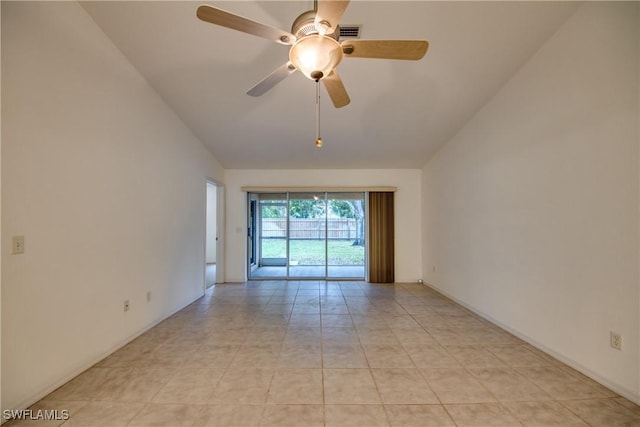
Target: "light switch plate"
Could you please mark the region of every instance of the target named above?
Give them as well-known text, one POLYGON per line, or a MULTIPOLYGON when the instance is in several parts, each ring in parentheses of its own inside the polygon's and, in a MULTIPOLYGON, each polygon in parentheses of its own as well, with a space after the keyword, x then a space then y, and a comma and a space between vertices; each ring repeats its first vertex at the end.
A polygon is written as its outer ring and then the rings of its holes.
POLYGON ((24 236, 13 236, 12 239, 12 254, 22 254, 24 253, 24 249, 25 243, 24 236))

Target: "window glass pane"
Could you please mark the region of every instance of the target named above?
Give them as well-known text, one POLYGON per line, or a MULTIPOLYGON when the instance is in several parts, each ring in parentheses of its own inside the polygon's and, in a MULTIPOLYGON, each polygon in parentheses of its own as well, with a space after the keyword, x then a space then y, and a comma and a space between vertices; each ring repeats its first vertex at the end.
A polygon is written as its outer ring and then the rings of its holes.
POLYGON ((255 235, 255 239, 258 243, 256 257, 258 261, 257 266, 252 272, 251 277, 286 278, 287 274, 287 210, 286 193, 281 194, 260 194, 258 198, 259 199, 255 235))
POLYGON ((326 229, 326 207, 325 194, 301 193, 290 193, 289 198, 289 229, 290 233, 289 250, 289 277, 320 278, 326 277, 326 229))
POLYGON ((327 248, 327 255, 328 277, 339 278, 364 278, 365 254, 365 226, 364 193, 328 193, 327 248))

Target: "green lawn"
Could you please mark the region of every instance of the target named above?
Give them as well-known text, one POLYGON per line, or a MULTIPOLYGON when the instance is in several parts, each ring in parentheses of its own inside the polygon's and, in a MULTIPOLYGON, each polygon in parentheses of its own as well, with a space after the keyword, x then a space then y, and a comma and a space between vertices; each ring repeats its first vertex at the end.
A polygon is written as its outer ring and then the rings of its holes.
MULTIPOLYGON (((325 249, 325 240, 290 240, 290 249, 291 261, 297 261, 298 265, 324 265, 325 249)), ((364 246, 353 246, 351 240, 328 240, 328 265, 364 265, 364 246)), ((262 258, 286 258, 286 248, 284 239, 264 239, 262 242, 262 258)))

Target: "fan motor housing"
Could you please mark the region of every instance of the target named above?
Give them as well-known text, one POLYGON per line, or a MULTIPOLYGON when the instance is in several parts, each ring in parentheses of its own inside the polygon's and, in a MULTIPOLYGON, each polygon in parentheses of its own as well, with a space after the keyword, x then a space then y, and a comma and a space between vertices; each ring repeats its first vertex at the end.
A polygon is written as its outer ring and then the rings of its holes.
MULTIPOLYGON (((291 33, 295 35, 297 40, 313 34, 318 34, 319 32, 315 24, 315 20, 317 12, 315 10, 311 10, 303 13, 296 18, 292 25, 291 33)), ((339 26, 337 26, 331 34, 325 34, 325 36, 338 40, 339 36, 339 26)))

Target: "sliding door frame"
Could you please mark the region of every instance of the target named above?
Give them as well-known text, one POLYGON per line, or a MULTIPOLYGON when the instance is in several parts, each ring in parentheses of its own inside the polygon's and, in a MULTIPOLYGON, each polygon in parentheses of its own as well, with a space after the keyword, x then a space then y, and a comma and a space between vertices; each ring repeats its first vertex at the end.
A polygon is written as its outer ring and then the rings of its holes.
MULTIPOLYGON (((259 246, 256 263, 251 265, 248 250, 246 260, 248 280, 316 280, 349 281, 368 280, 369 244, 369 238, 368 191, 366 190, 344 187, 323 189, 319 192, 316 188, 298 187, 285 192, 278 188, 271 191, 247 191, 247 212, 248 226, 247 239, 252 239, 254 244, 259 246), (362 193, 364 213, 363 217, 364 243, 363 272, 362 276, 355 277, 329 276, 329 231, 328 227, 329 219, 329 193, 362 193), (324 211, 324 276, 291 276, 291 264, 290 260, 291 252, 291 218, 290 214, 291 202, 291 194, 299 194, 302 193, 317 195, 323 193, 324 211), (260 241, 262 237, 262 209, 260 205, 260 195, 277 194, 281 195, 285 194, 285 216, 286 220, 285 241, 285 252, 286 262, 283 276, 259 276, 254 274, 260 267, 260 260, 262 256, 262 245, 260 241), (256 200, 255 214, 257 218, 253 224, 250 220, 250 208, 252 200, 256 200)), ((251 244, 247 241, 247 248, 251 244)))

